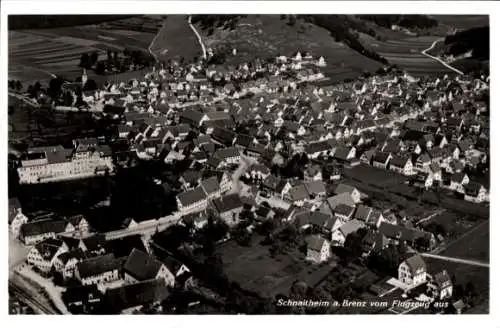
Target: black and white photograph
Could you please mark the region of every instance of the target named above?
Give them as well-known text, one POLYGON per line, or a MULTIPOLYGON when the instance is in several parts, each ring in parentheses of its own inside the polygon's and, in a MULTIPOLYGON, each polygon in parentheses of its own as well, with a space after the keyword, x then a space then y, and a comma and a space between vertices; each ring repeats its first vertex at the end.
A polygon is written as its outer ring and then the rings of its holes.
POLYGON ((7 170, 4 185, 8 199, 8 303, 9 315, 43 314, 56 315, 294 314, 449 315, 490 314, 490 17, 488 13, 452 14, 427 12, 377 13, 335 13, 335 7, 320 14, 287 11, 287 5, 280 6, 282 13, 197 13, 193 3, 193 12, 69 14, 2 14, 2 56, 7 56, 2 88, 9 114, 5 116, 7 170))

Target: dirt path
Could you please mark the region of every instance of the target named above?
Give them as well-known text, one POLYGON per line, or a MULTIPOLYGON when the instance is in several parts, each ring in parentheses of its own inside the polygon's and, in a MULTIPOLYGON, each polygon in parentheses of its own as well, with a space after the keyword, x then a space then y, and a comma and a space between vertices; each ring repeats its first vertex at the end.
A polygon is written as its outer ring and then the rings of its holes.
POLYGON ((489 264, 484 262, 474 260, 470 260, 464 259, 445 256, 429 253, 421 253, 420 255, 423 257, 432 258, 450 262, 465 264, 476 266, 485 267, 489 268, 489 264))
POLYGON ((200 35, 194 26, 192 25, 191 20, 191 16, 189 16, 188 20, 188 24, 195 34, 202 49, 203 57, 205 59, 207 58, 206 49, 204 44, 203 43, 202 39, 200 35))
POLYGON ((464 75, 464 73, 448 64, 441 59, 437 57, 431 55, 427 53, 429 51, 433 49, 437 43, 437 42, 444 41, 443 37, 439 39, 434 41, 429 48, 426 49, 421 52, 424 56, 428 57, 437 61, 444 66, 449 69, 455 72, 460 75, 464 75))

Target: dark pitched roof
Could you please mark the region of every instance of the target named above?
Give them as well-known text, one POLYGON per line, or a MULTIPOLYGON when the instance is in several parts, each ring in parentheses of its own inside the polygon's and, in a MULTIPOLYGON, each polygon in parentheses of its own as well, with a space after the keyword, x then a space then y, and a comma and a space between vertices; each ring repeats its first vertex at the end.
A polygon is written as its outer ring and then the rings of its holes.
POLYGON ((219 189, 219 184, 218 180, 216 176, 212 176, 212 177, 202 180, 200 183, 201 186, 207 195, 217 192, 219 189))
POLYGON ((410 229, 406 227, 398 225, 394 225, 386 222, 381 222, 379 229, 380 232, 389 238, 395 239, 399 237, 403 241, 414 241, 419 238, 423 238, 430 237, 431 233, 418 230, 414 229, 410 229))
POLYGON ((38 251, 41 256, 46 260, 51 260, 62 245, 63 241, 55 239, 49 239, 35 245, 35 247, 38 251))
POLYGON ((87 249, 88 250, 97 250, 101 248, 102 247, 104 247, 106 240, 105 236, 101 234, 97 234, 88 237, 81 240, 87 249))
POLYGON ((358 219, 364 222, 366 222, 368 219, 370 215, 373 210, 372 208, 364 205, 359 205, 356 210, 354 217, 356 219, 358 219))
POLYGON ((337 147, 335 151, 334 158, 341 160, 347 160, 347 157, 349 153, 351 150, 351 148, 343 146, 339 146, 341 147, 337 147))
POLYGON ((322 248, 326 240, 322 237, 319 235, 311 235, 306 238, 307 245, 308 249, 310 249, 318 252, 321 251, 322 248))
POLYGON ((161 262, 153 258, 148 254, 137 249, 133 249, 126 261, 123 268, 124 272, 128 274, 134 278, 140 281, 150 280, 155 278, 162 265, 161 262))
POLYGON ((409 156, 404 155, 404 156, 397 155, 393 157, 392 158, 390 161, 390 165, 395 166, 399 168, 403 168, 408 161, 409 157, 409 156))
POLYGON ((83 286, 68 287, 62 294, 62 299, 65 304, 69 304, 73 303, 82 302, 85 304, 91 301, 100 300, 103 294, 98 290, 97 285, 81 285, 83 286))
POLYGON ((382 163, 386 163, 386 162, 390 155, 390 153, 383 152, 377 151, 374 156, 373 159, 374 162, 382 163))
POLYGON ((110 240, 106 242, 105 248, 108 253, 112 253, 116 258, 125 257, 129 256, 134 249, 136 249, 143 252, 147 252, 147 250, 141 235, 132 235, 117 239, 110 240))
POLYGON ((40 220, 27 223, 22 225, 20 231, 21 235, 26 237, 27 236, 34 236, 51 232, 58 233, 64 232, 66 228, 67 224, 65 220, 57 220, 48 219, 44 220, 40 220))
POLYGON ((168 287, 164 279, 158 279, 156 280, 151 280, 140 282, 139 283, 126 285, 118 288, 110 289, 106 290, 106 301, 112 308, 118 311, 145 304, 161 301, 167 298, 169 294, 168 287))
POLYGON ((224 160, 228 158, 236 157, 240 156, 240 153, 238 149, 234 147, 230 147, 226 148, 223 148, 219 149, 215 152, 214 157, 224 160))
POLYGON ((301 184, 292 188, 291 188, 289 192, 292 200, 294 201, 298 201, 310 198, 306 188, 303 184, 301 184))
POLYGON ((434 283, 439 287, 437 288, 444 288, 451 285, 452 284, 451 279, 447 271, 445 270, 443 270, 434 275, 433 278, 434 283))
POLYGON ((343 216, 348 216, 352 214, 354 210, 354 207, 349 206, 345 204, 340 204, 335 207, 334 212, 336 214, 345 215, 343 216))
POLYGON ((82 215, 74 215, 76 216, 72 216, 68 218, 67 217, 67 221, 73 225, 74 226, 78 226, 80 224, 82 220, 85 220, 85 217, 82 215))
POLYGON ((243 203, 242 203, 240 198, 239 198, 238 194, 229 194, 231 195, 226 195, 219 198, 213 200, 213 203, 216 209, 219 213, 222 213, 236 209, 243 206, 243 203))
POLYGON ((70 260, 74 258, 75 259, 80 260, 85 259, 87 258, 89 254, 85 252, 84 252, 80 249, 74 249, 74 250, 64 253, 60 254, 58 257, 59 260, 64 264, 65 264, 70 260))
POLYGON ((177 196, 179 200, 183 206, 188 206, 195 203, 200 201, 206 198, 206 194, 205 192, 201 186, 195 188, 179 194, 177 196))
POLYGON ((310 195, 318 194, 322 193, 326 193, 326 190, 324 182, 317 180, 313 180, 315 181, 311 181, 304 184, 307 191, 310 195))
POLYGON ((415 274, 418 270, 423 269, 424 271, 427 269, 426 264, 420 255, 417 254, 405 260, 406 263, 413 274, 415 274))
POLYGON ((120 268, 122 262, 115 259, 114 254, 108 254, 99 256, 87 259, 81 262, 77 263, 77 269, 79 273, 81 278, 85 278, 99 275, 103 273, 115 270, 120 268))

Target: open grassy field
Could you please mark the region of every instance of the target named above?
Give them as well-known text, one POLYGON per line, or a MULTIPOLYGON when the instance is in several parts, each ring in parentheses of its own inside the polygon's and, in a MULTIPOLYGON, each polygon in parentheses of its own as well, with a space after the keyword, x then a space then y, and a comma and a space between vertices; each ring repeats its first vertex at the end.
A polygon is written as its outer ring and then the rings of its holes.
MULTIPOLYGON (((474 312, 483 313, 487 313, 489 304, 489 268, 449 262, 441 260, 426 258, 425 261, 432 272, 437 272, 441 270, 446 269, 450 274, 455 276, 457 284, 465 285, 468 281, 473 283, 479 295, 478 299, 476 303, 477 307, 474 312)), ((489 262, 489 222, 484 222, 467 233, 462 237, 451 243, 440 255, 469 259, 489 262)))
POLYGON ((424 56, 421 52, 431 46, 433 42, 439 39, 439 36, 428 36, 414 37, 401 39, 382 41, 377 40, 365 34, 360 34, 360 38, 362 43, 371 50, 375 51, 388 60, 390 64, 394 64, 403 69, 416 76, 425 76, 431 74, 447 74, 451 75, 453 72, 435 60, 431 58, 424 56))
POLYGON ((288 294, 291 286, 297 280, 305 281, 308 285, 313 286, 324 278, 331 270, 335 263, 333 262, 328 264, 314 265, 305 261, 305 256, 298 251, 294 251, 278 255, 274 258, 270 257, 269 247, 260 245, 261 237, 255 237, 251 247, 239 246, 236 242, 231 241, 221 246, 217 251, 221 256, 224 264, 224 271, 229 279, 237 283, 244 289, 249 291, 256 292, 266 297, 271 297, 280 293, 284 294, 288 294))
POLYGON ((157 37, 151 45, 151 49, 160 60, 175 59, 183 57, 190 62, 195 56, 201 57, 202 53, 201 47, 195 34, 189 26, 186 15, 168 15, 163 26, 159 32, 157 37))
POLYGON ((200 26, 196 27, 202 35, 207 48, 231 50, 235 47, 237 55, 229 58, 229 64, 234 64, 259 58, 264 59, 281 55, 291 56, 298 51, 304 53, 308 51, 315 57, 324 56, 328 66, 321 70, 333 80, 341 80, 360 76, 365 71, 373 71, 382 66, 379 62, 370 59, 353 50, 342 43, 336 42, 327 30, 306 22, 299 21, 293 26, 286 25, 286 20, 282 20, 276 15, 248 15, 247 17, 239 19, 235 30, 215 28, 214 33, 209 35, 208 30, 202 30, 200 26))
MULTIPOLYGON (((81 70, 78 65, 82 53, 97 51, 102 60, 108 49, 117 50, 122 50, 126 48, 147 51, 149 45, 154 37, 153 33, 111 29, 91 25, 87 26, 81 26, 46 29, 9 31, 8 51, 9 55, 9 79, 19 79, 26 85, 38 81, 42 82, 49 79, 51 74, 60 75, 72 79, 80 74, 81 70)), ((93 76, 92 72, 88 72, 91 79, 93 76)))
MULTIPOLYGON (((475 307, 466 313, 488 313, 489 309, 489 297, 490 279, 489 268, 449 262, 430 258, 426 258, 425 260, 431 272, 437 272, 444 269, 447 270, 450 275, 454 275, 456 279, 456 284, 464 285, 471 281, 474 285, 479 296, 476 301, 475 307)), ((487 221, 477 226, 455 241, 451 242, 445 250, 439 254, 442 255, 467 259, 489 262, 490 236, 489 222, 487 221)))

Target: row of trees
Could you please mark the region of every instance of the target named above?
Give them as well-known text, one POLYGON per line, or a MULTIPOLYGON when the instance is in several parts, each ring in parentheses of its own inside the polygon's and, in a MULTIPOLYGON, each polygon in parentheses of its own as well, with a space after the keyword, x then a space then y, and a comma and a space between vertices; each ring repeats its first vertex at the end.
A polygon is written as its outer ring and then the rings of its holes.
POLYGON ((425 15, 358 15, 358 17, 364 20, 371 21, 380 26, 386 28, 390 29, 393 25, 397 25, 408 29, 417 28, 419 29, 436 27, 438 25, 438 21, 425 15))
POLYGON ((145 67, 149 67, 154 64, 155 60, 150 54, 144 51, 129 49, 126 48, 122 51, 112 50, 108 49, 106 59, 102 60, 99 60, 99 54, 96 50, 90 53, 83 53, 80 58, 79 67, 87 69, 93 69, 96 74, 101 75, 105 74, 107 70, 114 70, 122 73, 128 71, 140 69, 145 67))
POLYGON ((21 82, 22 81, 16 80, 9 80, 8 83, 8 87, 10 90, 14 90, 19 92, 20 91, 22 90, 23 86, 21 82))
POLYGON ((304 19, 308 22, 312 23, 329 31, 336 41, 344 43, 354 50, 369 58, 376 60, 384 64, 388 64, 387 59, 381 56, 376 52, 366 49, 358 39, 350 30, 355 28, 350 20, 346 16, 338 15, 302 15, 297 16, 304 19))

